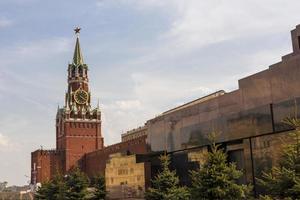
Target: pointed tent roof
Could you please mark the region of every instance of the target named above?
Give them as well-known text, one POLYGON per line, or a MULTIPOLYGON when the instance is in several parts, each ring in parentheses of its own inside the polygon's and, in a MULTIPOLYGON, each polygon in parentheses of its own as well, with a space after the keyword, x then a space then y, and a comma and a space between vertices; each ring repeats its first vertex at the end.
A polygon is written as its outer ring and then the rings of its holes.
POLYGON ((81 65, 84 64, 83 59, 82 51, 81 50, 79 40, 79 35, 77 32, 77 36, 75 48, 73 58, 73 64, 77 65, 81 65))

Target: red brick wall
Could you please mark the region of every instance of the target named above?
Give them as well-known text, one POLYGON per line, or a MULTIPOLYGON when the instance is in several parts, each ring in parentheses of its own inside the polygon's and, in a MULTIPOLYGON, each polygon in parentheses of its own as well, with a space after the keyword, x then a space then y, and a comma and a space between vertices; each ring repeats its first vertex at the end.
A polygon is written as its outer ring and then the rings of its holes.
POLYGON ((97 122, 66 122, 65 127, 65 133, 62 137, 63 139, 62 149, 66 149, 66 161, 65 170, 67 171, 74 166, 78 164, 78 160, 80 160, 85 153, 93 152, 98 149, 103 149, 103 139, 101 136, 101 124, 97 122))
POLYGON ((59 119, 57 122, 57 149, 65 150, 66 155, 65 156, 65 162, 64 171, 68 171, 72 166, 77 165, 77 161, 86 153, 94 151, 98 149, 102 149, 103 145, 103 139, 101 133, 101 122, 73 121, 65 121, 59 119))
POLYGON ((120 152, 124 152, 124 153, 128 152, 131 154, 143 154, 148 152, 148 148, 146 142, 146 136, 143 136, 143 137, 135 139, 130 141, 118 143, 107 147, 101 150, 89 153, 84 156, 82 160, 82 168, 85 173, 90 177, 99 173, 104 175, 106 162, 108 159, 110 154, 118 153, 120 152))
POLYGON ((31 153, 31 183, 41 183, 46 181, 52 178, 59 170, 60 173, 62 169, 63 159, 63 152, 59 152, 54 150, 38 150, 36 151, 31 153))

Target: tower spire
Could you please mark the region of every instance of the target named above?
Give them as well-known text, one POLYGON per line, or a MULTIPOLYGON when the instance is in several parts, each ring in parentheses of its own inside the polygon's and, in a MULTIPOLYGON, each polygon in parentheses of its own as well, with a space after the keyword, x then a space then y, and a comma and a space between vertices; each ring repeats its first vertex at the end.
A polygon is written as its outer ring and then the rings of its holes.
POLYGON ((79 39, 79 36, 81 28, 80 27, 76 27, 74 30, 77 38, 76 37, 76 42, 73 58, 73 64, 77 65, 81 65, 84 64, 83 60, 83 56, 81 51, 79 39))

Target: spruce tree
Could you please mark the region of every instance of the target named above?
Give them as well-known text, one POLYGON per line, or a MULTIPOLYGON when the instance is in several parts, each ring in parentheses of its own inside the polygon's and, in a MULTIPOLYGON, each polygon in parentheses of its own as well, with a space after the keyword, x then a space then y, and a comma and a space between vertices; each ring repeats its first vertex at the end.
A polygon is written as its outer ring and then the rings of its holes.
POLYGON ((53 194, 52 196, 51 185, 52 183, 50 181, 46 181, 48 182, 44 182, 40 187, 39 186, 35 194, 35 199, 38 200, 50 200, 54 199, 53 194))
POLYGON ((105 179, 102 175, 95 175, 91 180, 91 184, 90 186, 94 189, 92 194, 90 198, 88 199, 93 200, 104 200, 106 196, 107 192, 106 190, 105 179))
POLYGON ((68 190, 64 177, 59 173, 58 173, 51 182, 53 186, 53 195, 56 200, 67 200, 69 199, 67 195, 68 190))
POLYGON ((38 188, 38 189, 35 195, 35 199, 40 200, 66 200, 68 199, 67 194, 67 187, 63 177, 61 174, 57 174, 53 179, 42 184, 42 186, 38 188))
POLYGON ((82 200, 87 199, 88 193, 87 189, 89 185, 89 180, 87 176, 76 167, 76 168, 72 169, 67 175, 63 176, 59 173, 52 179, 51 180, 44 183, 39 188, 35 194, 35 199, 40 200, 82 200))
POLYGON ((165 154, 159 157, 162 165, 162 171, 156 175, 155 179, 153 180, 152 181, 152 187, 147 190, 145 194, 145 199, 148 200, 188 200, 190 196, 188 189, 185 187, 181 187, 179 184, 179 179, 175 171, 170 170, 169 167, 170 163, 170 159, 169 155, 165 154))
POLYGON ((70 173, 66 176, 66 183, 68 190, 67 196, 69 200, 84 200, 88 194, 87 189, 89 182, 88 177, 82 172, 80 170, 77 166, 76 168, 72 169, 70 173))
POLYGON ((288 118, 282 121, 290 126, 295 130, 291 133, 295 142, 284 146, 280 161, 279 160, 278 166, 272 167, 271 171, 262 173, 262 178, 258 179, 258 184, 262 186, 266 191, 269 195, 271 197, 275 199, 300 199, 300 120, 296 118, 288 118))
POLYGON ((245 199, 247 195, 251 188, 249 186, 237 184, 237 180, 242 176, 242 171, 236 170, 236 164, 227 162, 227 156, 219 146, 215 143, 214 134, 212 134, 212 138, 211 151, 207 153, 207 159, 203 166, 197 170, 191 172, 192 185, 191 190, 191 199, 204 200, 234 200, 245 199))

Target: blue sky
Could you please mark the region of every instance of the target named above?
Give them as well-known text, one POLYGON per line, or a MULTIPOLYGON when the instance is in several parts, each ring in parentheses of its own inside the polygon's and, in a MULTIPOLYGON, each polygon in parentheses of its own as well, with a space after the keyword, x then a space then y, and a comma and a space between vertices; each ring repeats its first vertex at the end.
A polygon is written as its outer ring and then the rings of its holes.
POLYGON ((267 68, 267 66, 279 61, 281 56, 291 52, 290 30, 300 23, 300 1, 296 0, 285 1, 281 0, 234 0, 230 1, 220 0, 201 1, 197 0, 88 0, 44 1, 40 0, 0 0, 0 7, 0 144, 0 181, 7 181, 11 184, 25 184, 29 179, 24 175, 30 175, 30 152, 40 147, 55 148, 55 117, 58 104, 62 105, 66 88, 66 76, 67 64, 72 58, 75 40, 73 28, 78 25, 82 27, 80 39, 85 61, 90 67, 90 85, 94 104, 100 99, 103 116, 103 132, 106 145, 119 142, 121 132, 140 126, 147 120, 168 109, 220 89, 230 91, 237 88, 238 79, 267 68))

